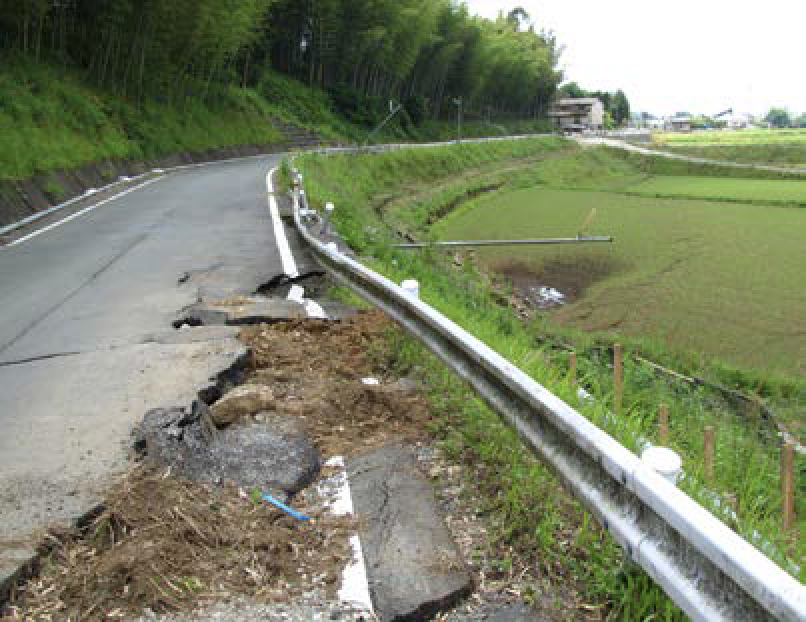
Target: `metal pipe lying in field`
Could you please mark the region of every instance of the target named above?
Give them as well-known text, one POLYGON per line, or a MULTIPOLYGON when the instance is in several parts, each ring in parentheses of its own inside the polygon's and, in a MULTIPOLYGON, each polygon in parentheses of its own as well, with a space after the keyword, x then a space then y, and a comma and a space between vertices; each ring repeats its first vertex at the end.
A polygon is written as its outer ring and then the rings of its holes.
POLYGON ((407 243, 391 245, 395 248, 401 248, 408 249, 432 247, 450 247, 498 246, 511 245, 538 245, 571 244, 602 242, 613 242, 612 236, 576 236, 578 237, 566 238, 528 239, 520 240, 470 240, 448 241, 417 243, 407 243))

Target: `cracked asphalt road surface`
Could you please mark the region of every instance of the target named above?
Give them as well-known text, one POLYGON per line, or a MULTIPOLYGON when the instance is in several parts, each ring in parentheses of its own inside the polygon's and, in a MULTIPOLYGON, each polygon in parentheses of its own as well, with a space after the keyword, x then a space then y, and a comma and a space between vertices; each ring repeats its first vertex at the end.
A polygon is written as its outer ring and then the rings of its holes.
POLYGON ((60 520, 68 520, 91 508, 108 476, 127 467, 126 446, 130 428, 149 408, 187 405, 216 373, 231 365, 243 351, 233 332, 214 331, 205 338, 183 337, 171 327, 181 309, 196 302, 250 293, 281 270, 267 208, 265 173, 279 162, 280 156, 268 156, 173 172, 151 184, 19 244, 0 247, 0 395, 0 578, 28 555, 42 529, 60 520))

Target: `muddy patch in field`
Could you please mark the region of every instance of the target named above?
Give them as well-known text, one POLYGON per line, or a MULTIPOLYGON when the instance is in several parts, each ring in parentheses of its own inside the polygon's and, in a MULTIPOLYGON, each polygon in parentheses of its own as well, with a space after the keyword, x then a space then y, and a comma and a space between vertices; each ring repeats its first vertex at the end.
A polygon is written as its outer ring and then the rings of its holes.
POLYGON ((539 309, 549 309, 559 307, 580 299, 590 286, 612 275, 627 269, 628 265, 606 254, 597 253, 572 257, 558 257, 545 260, 538 264, 528 264, 515 258, 493 265, 493 271, 504 278, 513 288, 518 296, 539 309))

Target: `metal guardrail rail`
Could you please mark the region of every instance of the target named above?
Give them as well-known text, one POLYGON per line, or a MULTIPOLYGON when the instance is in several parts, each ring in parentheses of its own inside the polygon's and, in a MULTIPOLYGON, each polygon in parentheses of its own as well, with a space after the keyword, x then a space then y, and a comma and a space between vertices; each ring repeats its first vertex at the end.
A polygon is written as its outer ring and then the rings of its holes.
POLYGON ((420 300, 407 294, 392 282, 316 239, 301 220, 298 196, 294 196, 294 224, 319 262, 337 279, 386 312, 459 374, 517 433, 534 454, 550 468, 620 544, 630 560, 641 566, 684 612, 695 621, 806 621, 806 592, 803 585, 672 484, 642 463, 634 454, 496 352, 420 300))

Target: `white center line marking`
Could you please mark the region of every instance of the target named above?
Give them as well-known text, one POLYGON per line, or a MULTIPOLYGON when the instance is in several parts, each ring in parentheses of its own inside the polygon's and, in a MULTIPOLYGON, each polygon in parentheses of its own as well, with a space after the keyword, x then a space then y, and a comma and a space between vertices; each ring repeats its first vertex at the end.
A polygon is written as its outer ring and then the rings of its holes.
POLYGON ((131 187, 121 192, 72 214, 65 218, 17 239, 9 243, 8 246, 13 246, 24 242, 72 220, 103 205, 144 187, 163 178, 157 177, 131 187))

